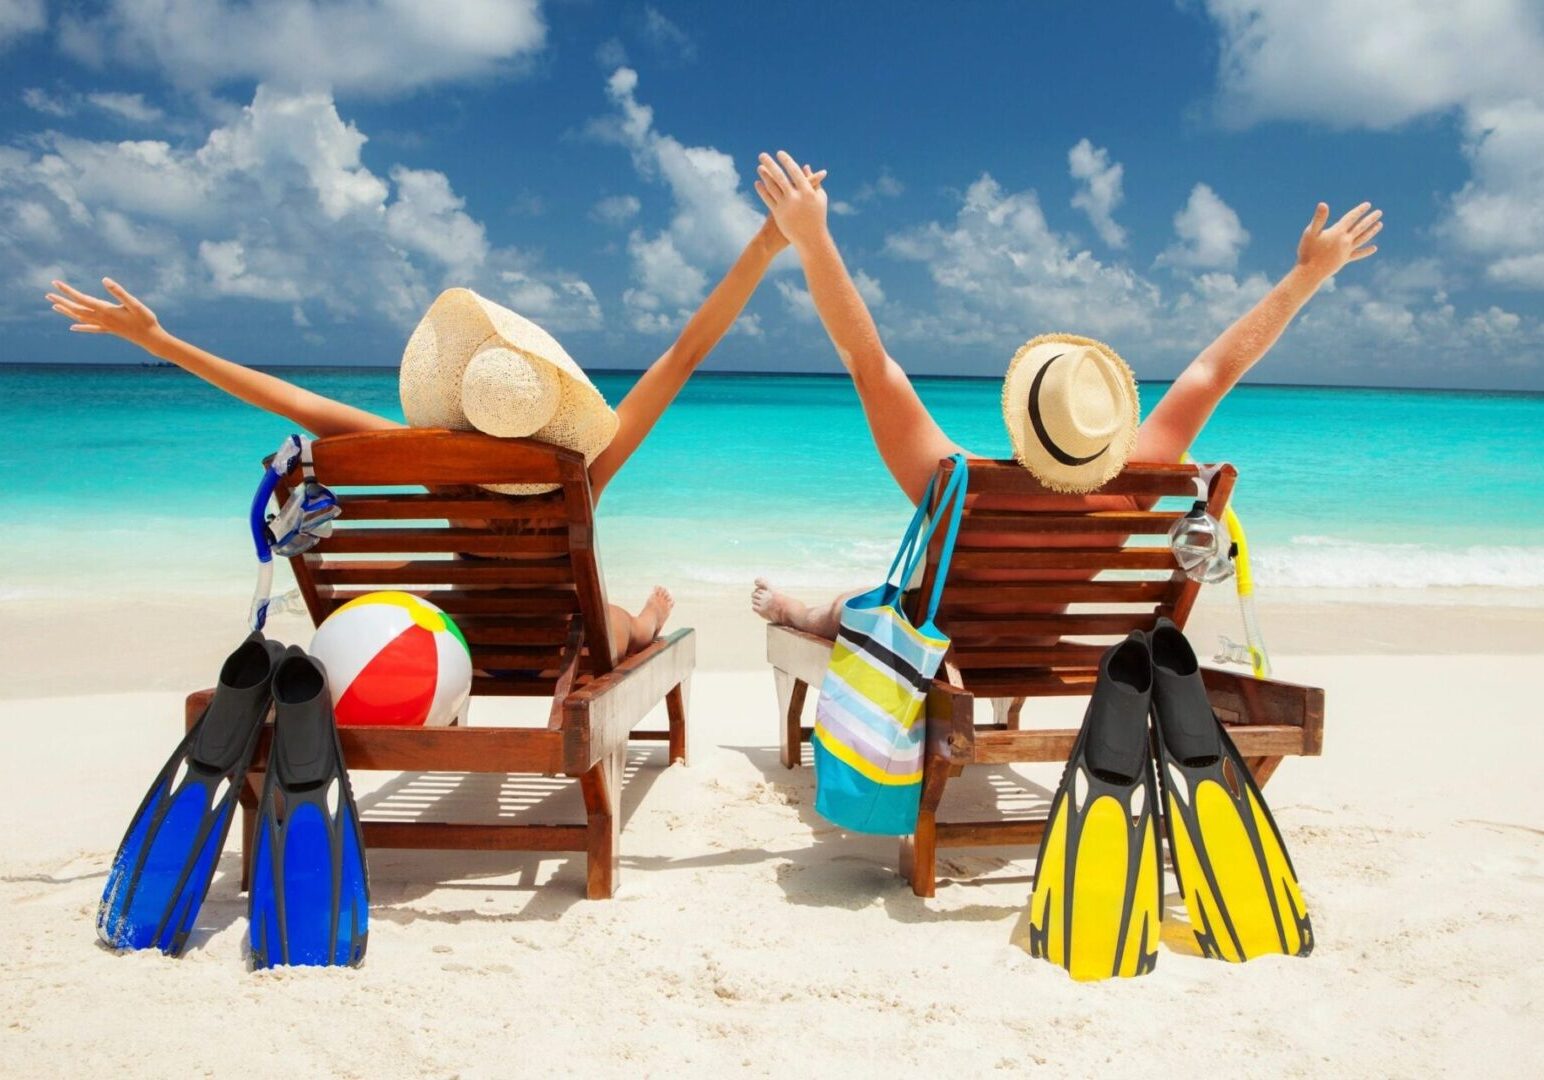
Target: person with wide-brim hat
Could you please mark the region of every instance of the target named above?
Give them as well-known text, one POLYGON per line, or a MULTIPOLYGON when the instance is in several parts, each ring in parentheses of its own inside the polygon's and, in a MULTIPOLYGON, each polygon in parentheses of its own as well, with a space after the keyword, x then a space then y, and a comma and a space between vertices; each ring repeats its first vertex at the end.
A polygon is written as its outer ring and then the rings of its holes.
MULTIPOLYGON (((592 498, 597 498, 642 442, 692 373, 732 326, 774 259, 788 243, 770 215, 673 343, 641 376, 613 412, 580 366, 552 336, 534 322, 467 288, 448 289, 431 304, 407 343, 401 371, 404 412, 411 426, 474 429, 502 436, 526 436, 580 451, 587 461, 592 498)), ((169 334, 146 305, 113 280, 102 279, 111 300, 94 297, 57 280, 46 299, 78 332, 116 335, 257 407, 283 416, 319 437, 402 427, 395 421, 299 387, 278 377, 221 358, 169 334)), ((611 638, 621 656, 641 648, 657 636, 674 604, 667 590, 657 586, 637 613, 611 605, 611 638)), ((807 170, 803 178, 818 188, 826 173, 807 170)), ((546 488, 524 486, 500 489, 519 496, 546 488)))
MULTIPOLYGON (((1014 456, 1043 487, 1088 505, 1135 506, 1139 500, 1098 493, 1129 461, 1178 462, 1224 396, 1267 351, 1318 287, 1349 263, 1373 255, 1382 214, 1364 202, 1327 229, 1328 206, 1320 202, 1302 236, 1293 269, 1188 366, 1143 421, 1134 372, 1110 345, 1078 334, 1048 333, 1032 338, 1011 356, 1002 386, 1002 415, 1014 456)), ((847 271, 827 225, 827 192, 806 183, 804 171, 788 153, 761 154, 756 189, 800 257, 813 303, 859 394, 877 448, 893 478, 914 504, 924 499, 940 460, 958 452, 975 457, 944 432, 921 400, 904 370, 885 350, 871 314, 847 271)), ((846 595, 827 604, 805 605, 758 578, 752 596, 752 607, 766 619, 827 637, 835 636, 846 595)))

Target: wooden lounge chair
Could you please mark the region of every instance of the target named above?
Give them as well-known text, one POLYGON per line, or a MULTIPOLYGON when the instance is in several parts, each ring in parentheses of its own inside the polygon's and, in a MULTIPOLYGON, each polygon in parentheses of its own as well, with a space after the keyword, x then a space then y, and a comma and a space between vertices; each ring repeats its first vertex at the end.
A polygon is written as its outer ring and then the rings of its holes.
MULTIPOLYGON (((917 896, 934 896, 938 847, 1039 844, 1045 819, 938 822, 937 812, 948 781, 968 765, 1066 761, 1077 731, 1021 728, 1019 712, 1028 697, 1090 694, 1103 649, 1133 629, 1151 629, 1160 615, 1184 626, 1200 587, 1178 570, 1164 535, 1182 511, 1091 508, 1045 490, 1015 461, 971 461, 969 465, 969 498, 937 624, 952 638, 951 650, 927 697, 925 765, 921 803, 915 834, 902 840, 900 866, 917 896), (973 706, 977 697, 992 699, 995 723, 976 725, 973 706), (1106 570, 1117 576, 1093 579, 1106 570)), ((1212 703, 1261 785, 1286 755, 1318 755, 1322 750, 1323 690, 1221 670, 1203 670, 1212 703)), ((774 669, 781 720, 782 764, 797 767, 811 730, 801 720, 809 688, 821 684, 833 642, 784 627, 768 629, 768 658, 774 669)), ((1105 495, 1195 497, 1196 465, 1131 465, 1100 492, 1105 495)), ((1233 489, 1237 473, 1224 465, 1211 480, 1208 507, 1219 516, 1233 489)), ((944 529, 935 535, 919 595, 930 593, 944 529)))
MULTIPOLYGON (((487 824, 363 821, 367 847, 586 852, 588 897, 610 898, 618 882, 619 797, 628 738, 668 739, 670 761, 687 759, 686 710, 695 646, 693 630, 678 630, 613 665, 605 589, 595 549, 595 523, 585 462, 579 454, 531 441, 435 430, 404 430, 325 438, 313 444, 317 479, 338 494, 343 512, 330 538, 291 562, 311 616, 317 624, 347 600, 380 589, 406 590, 426 598, 454 616, 470 647, 474 667, 473 694, 551 697, 549 720, 541 727, 340 728, 343 754, 350 769, 560 775, 578 779, 587 819, 575 824, 487 824), (562 488, 550 494, 516 498, 488 493, 476 484, 558 483, 562 488), (668 732, 633 730, 661 700, 667 704, 668 732)), ((243 793, 243 889, 250 871, 253 823, 269 746, 266 732, 243 793)), ((187 699, 188 724, 196 721, 212 692, 205 689, 187 699)))

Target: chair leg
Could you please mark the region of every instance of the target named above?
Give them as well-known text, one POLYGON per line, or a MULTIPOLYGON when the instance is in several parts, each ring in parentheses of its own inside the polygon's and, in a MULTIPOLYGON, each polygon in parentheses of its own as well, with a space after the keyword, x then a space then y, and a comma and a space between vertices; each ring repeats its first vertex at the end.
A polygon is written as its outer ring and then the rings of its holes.
POLYGON ((613 896, 618 882, 620 851, 620 829, 619 796, 621 773, 617 766, 617 756, 613 755, 594 765, 579 778, 587 814, 586 896, 590 899, 608 899, 613 896))
POLYGON ((678 762, 684 765, 689 764, 689 748, 687 718, 690 693, 690 676, 666 694, 667 713, 669 721, 669 760, 672 764, 678 762))
POLYGON ((255 849, 257 818, 261 789, 260 778, 248 774, 238 798, 241 814, 241 853, 240 892, 246 892, 250 889, 252 868, 255 849))
POLYGON ((790 769, 798 767, 802 764, 802 746, 803 742, 802 715, 808 685, 785 671, 774 669, 774 673, 780 713, 780 758, 783 765, 790 769))
POLYGON ((936 813, 949 778, 953 771, 947 758, 930 755, 925 759, 922 791, 916 828, 913 835, 901 839, 900 862, 902 875, 910 881, 915 896, 932 897, 936 892, 937 830, 936 813))

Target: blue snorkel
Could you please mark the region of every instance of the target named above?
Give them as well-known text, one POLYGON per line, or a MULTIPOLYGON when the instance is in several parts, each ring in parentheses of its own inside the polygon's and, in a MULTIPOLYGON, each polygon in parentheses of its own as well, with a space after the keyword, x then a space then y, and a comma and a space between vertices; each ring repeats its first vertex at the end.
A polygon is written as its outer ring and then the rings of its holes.
POLYGON ((258 580, 249 614, 249 625, 254 631, 263 629, 269 612, 274 555, 290 557, 303 554, 332 533, 331 522, 342 513, 337 500, 330 490, 315 480, 311 440, 298 434, 288 436, 269 460, 250 507, 249 523, 259 565, 258 580), (269 515, 266 510, 281 480, 299 460, 303 479, 277 513, 269 515))

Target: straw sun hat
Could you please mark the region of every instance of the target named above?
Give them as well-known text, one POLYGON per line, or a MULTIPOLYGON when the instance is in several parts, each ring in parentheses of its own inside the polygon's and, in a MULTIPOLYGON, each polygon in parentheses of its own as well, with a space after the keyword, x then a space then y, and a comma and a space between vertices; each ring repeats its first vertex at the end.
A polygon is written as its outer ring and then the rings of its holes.
MULTIPOLYGON (((410 426, 480 431, 500 437, 529 437, 580 452, 589 463, 612 441, 618 426, 617 417, 584 372, 551 335, 532 322, 470 290, 455 287, 442 293, 429 308, 407 343, 400 370, 400 392, 406 418, 410 426)), ((531 494, 551 490, 557 485, 489 485, 489 489, 509 494, 531 494)))
POLYGON ((1069 493, 1087 493, 1102 487, 1122 469, 1133 451, 1139 426, 1139 402, 1136 381, 1130 367, 1107 345, 1091 339, 1065 334, 1048 334, 1033 339, 1020 348, 1011 361, 1004 379, 1002 403, 1004 419, 1017 459, 1048 489, 1069 493))

